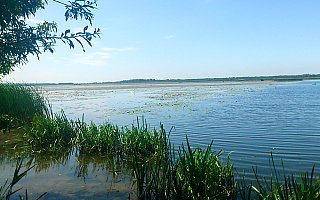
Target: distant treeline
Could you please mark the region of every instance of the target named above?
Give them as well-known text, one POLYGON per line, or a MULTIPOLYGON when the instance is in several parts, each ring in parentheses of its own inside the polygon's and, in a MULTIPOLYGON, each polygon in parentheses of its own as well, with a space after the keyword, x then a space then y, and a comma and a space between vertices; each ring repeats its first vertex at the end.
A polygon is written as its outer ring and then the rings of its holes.
POLYGON ((228 82, 255 81, 294 81, 311 80, 320 79, 320 74, 304 74, 302 75, 286 75, 270 76, 266 76, 244 77, 238 77, 216 78, 206 78, 184 79, 135 79, 125 80, 113 82, 104 82, 82 83, 45 83, 27 84, 30 85, 70 85, 91 84, 117 84, 138 83, 180 83, 191 82, 195 83, 200 82, 228 82))
POLYGON ((161 80, 157 79, 136 79, 124 80, 116 82, 103 82, 106 83, 156 83, 177 82, 177 83, 184 82, 218 82, 239 81, 298 81, 314 79, 320 79, 320 74, 304 74, 302 75, 289 75, 269 76, 265 76, 245 77, 237 77, 217 78, 210 78, 190 79, 165 79, 161 80))

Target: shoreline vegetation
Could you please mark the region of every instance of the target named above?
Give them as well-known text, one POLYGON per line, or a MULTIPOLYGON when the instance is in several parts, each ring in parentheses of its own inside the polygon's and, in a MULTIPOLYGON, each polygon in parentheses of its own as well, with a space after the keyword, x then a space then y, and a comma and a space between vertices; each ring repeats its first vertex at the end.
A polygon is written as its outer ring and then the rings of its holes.
POLYGON ((28 85, 99 85, 104 84, 108 85, 135 84, 163 84, 186 83, 203 83, 226 82, 242 82, 261 81, 265 81, 288 82, 292 81, 315 80, 319 80, 320 78, 320 74, 303 74, 301 75, 287 75, 269 76, 265 76, 243 77, 237 77, 215 78, 205 78, 183 79, 133 79, 125 80, 110 82, 103 82, 81 83, 25 83, 28 85))
MULTIPOLYGON (((229 158, 222 160, 221 156, 223 152, 213 152, 212 147, 212 142, 205 148, 191 147, 186 135, 187 143, 176 147, 169 140, 169 135, 161 124, 159 130, 151 129, 144 119, 139 119, 129 127, 120 127, 110 123, 96 125, 92 121, 89 125, 82 120, 70 120, 63 112, 53 113, 40 91, 20 84, 0 84, 3 93, 1 97, 9 99, 0 103, 1 115, 1 129, 5 130, 2 134, 11 134, 10 129, 20 126, 24 127, 25 132, 20 134, 22 147, 25 155, 32 155, 44 153, 54 154, 66 152, 69 148, 76 148, 81 154, 120 157, 129 161, 129 166, 132 170, 132 175, 135 179, 133 184, 136 189, 136 198, 141 199, 320 199, 320 179, 315 175, 313 166, 311 172, 302 172, 298 175, 294 174, 286 174, 284 164, 281 173, 275 166, 272 153, 270 160, 270 165, 272 173, 269 178, 261 177, 258 171, 258 166, 252 168, 256 180, 249 184, 245 179, 245 174, 236 172, 236 165, 229 158), (30 95, 21 95, 18 100, 13 103, 10 99, 19 94, 20 90, 30 95), (35 112, 31 111, 21 118, 20 114, 27 108, 34 108, 35 112), (31 102, 27 105, 21 104, 24 102, 31 102), (9 111, 6 109, 11 105, 9 111)), ((26 172, 19 173, 22 161, 18 160, 13 181, 8 185, 0 183, 0 199, 9 199, 14 193, 11 187, 24 176, 26 172)))

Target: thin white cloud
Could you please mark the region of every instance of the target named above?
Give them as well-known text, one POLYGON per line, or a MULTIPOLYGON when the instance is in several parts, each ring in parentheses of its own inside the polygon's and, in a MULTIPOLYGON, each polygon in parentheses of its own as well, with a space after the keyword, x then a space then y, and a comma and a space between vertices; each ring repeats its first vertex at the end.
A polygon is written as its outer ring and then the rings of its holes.
POLYGON ((66 59, 68 60, 70 64, 83 64, 97 66, 102 66, 107 64, 106 61, 108 59, 112 58, 112 54, 103 52, 94 52, 92 53, 80 53, 74 54, 75 58, 73 59, 66 59))
POLYGON ((94 55, 97 56, 101 56, 99 57, 107 59, 112 58, 112 55, 114 54, 102 52, 95 52, 94 55))
POLYGON ((107 65, 107 60, 110 59, 119 52, 130 51, 135 51, 140 49, 133 47, 128 47, 124 48, 102 48, 101 51, 100 51, 89 53, 88 52, 72 54, 74 55, 74 58, 73 59, 67 58, 66 60, 71 64, 82 64, 96 66, 102 66, 107 65))
POLYGON ((139 50, 139 48, 133 47, 127 47, 123 48, 102 48, 102 50, 107 51, 119 52, 128 51, 135 51, 139 50))
POLYGON ((168 39, 176 37, 176 35, 170 35, 168 36, 167 36, 164 38, 168 39))
POLYGON ((24 21, 28 22, 26 23, 37 24, 45 22, 43 20, 39 20, 35 18, 28 18, 24 21))

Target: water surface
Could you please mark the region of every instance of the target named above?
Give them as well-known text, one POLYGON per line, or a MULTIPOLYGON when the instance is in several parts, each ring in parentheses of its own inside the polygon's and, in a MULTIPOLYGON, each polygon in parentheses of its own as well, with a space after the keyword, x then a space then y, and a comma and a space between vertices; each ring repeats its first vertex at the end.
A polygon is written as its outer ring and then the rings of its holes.
MULTIPOLYGON (((245 170, 249 178, 252 177, 252 166, 257 165, 262 175, 269 176, 269 158, 272 151, 278 167, 282 158, 287 169, 294 173, 309 171, 314 163, 316 167, 316 172, 320 172, 320 81, 307 81, 286 83, 270 82, 203 83, 159 84, 115 85, 90 85, 44 86, 43 88, 55 111, 63 110, 72 119, 81 118, 84 112, 84 120, 88 122, 102 123, 108 121, 121 126, 129 125, 138 117, 144 117, 151 126, 158 128, 160 121, 168 131, 174 125, 170 137, 175 146, 184 143, 187 135, 192 146, 206 147, 213 139, 213 150, 217 152, 221 150, 225 151, 224 157, 231 152, 230 156, 238 172, 245 170)), ((28 158, 30 163, 36 164, 35 168, 24 180, 29 190, 38 195, 43 191, 48 191, 47 199, 53 198, 66 199, 71 198, 96 199, 110 197, 126 198, 134 193, 132 173, 121 159, 113 159, 79 155, 76 151, 71 151, 62 156, 48 157, 28 158)), ((3 155, 0 178, 3 179, 13 172, 12 164, 3 155)))

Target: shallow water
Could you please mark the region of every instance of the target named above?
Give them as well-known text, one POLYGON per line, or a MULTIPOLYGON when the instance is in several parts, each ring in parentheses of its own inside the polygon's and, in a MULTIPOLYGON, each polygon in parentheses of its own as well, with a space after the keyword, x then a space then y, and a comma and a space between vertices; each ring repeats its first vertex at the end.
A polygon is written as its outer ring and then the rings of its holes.
MULTIPOLYGON (((192 146, 206 147, 213 139, 213 151, 225 150, 224 157, 231 152, 230 156, 238 172, 245 171, 249 178, 252 177, 252 166, 257 165, 260 173, 265 176, 269 177, 269 158, 272 151, 277 166, 281 166, 281 158, 286 168, 294 173, 303 172, 311 169, 314 163, 316 167, 316 172, 320 172, 320 81, 304 81, 287 83, 267 82, 215 83, 152 84, 122 85, 92 85, 44 86, 43 88, 55 111, 62 109, 71 119, 80 118, 84 112, 84 120, 88 122, 102 123, 108 121, 121 126, 129 125, 138 117, 144 117, 151 126, 158 128, 161 121, 168 132, 173 125, 174 127, 170 135, 171 140, 176 146, 184 142, 187 135, 192 146)), ((58 199, 81 198, 86 199, 127 198, 135 192, 131 172, 121 160, 116 160, 111 161, 106 158, 78 155, 76 151, 70 151, 63 156, 30 158, 26 160, 37 165, 20 184, 26 184, 28 189, 33 195, 48 191, 47 199, 53 198, 58 199)), ((13 164, 2 154, 0 180, 4 180, 14 172, 13 164)))

